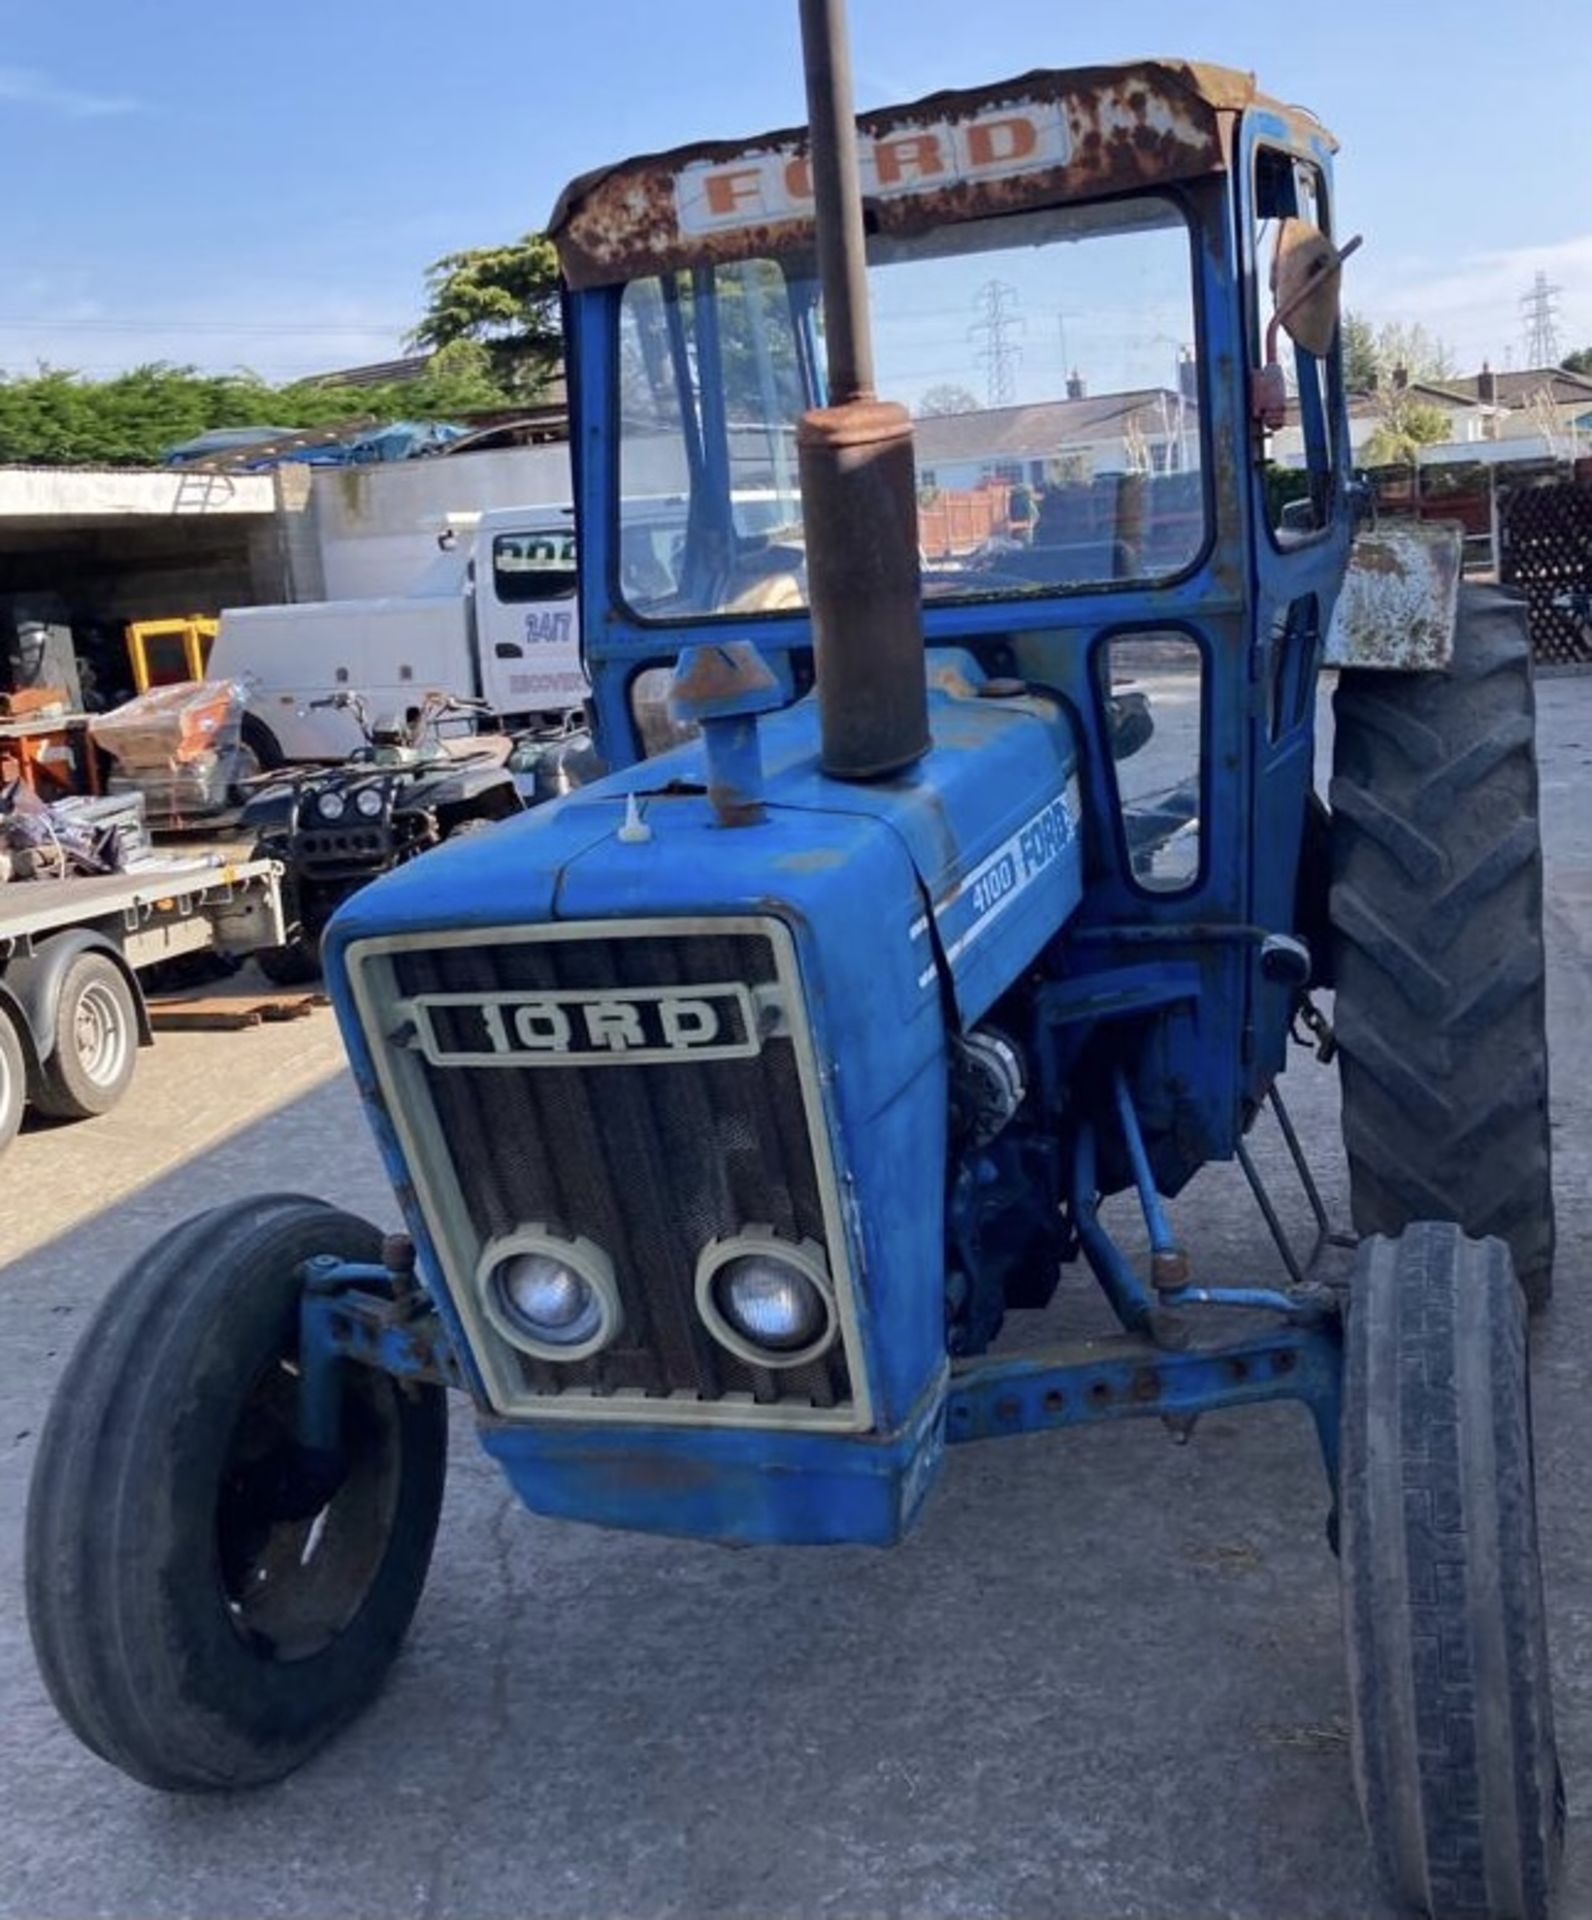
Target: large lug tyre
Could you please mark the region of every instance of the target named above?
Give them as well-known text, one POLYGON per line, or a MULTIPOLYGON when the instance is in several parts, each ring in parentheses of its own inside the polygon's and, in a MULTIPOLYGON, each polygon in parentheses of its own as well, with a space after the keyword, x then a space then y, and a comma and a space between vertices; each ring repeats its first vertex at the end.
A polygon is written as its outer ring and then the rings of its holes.
POLYGON ((133 991, 119 965, 104 952, 90 950, 79 955, 67 968, 55 1005, 53 1047, 38 1069, 33 1102, 40 1112, 55 1119, 76 1120, 101 1115, 119 1103, 134 1073, 139 1042, 138 1013, 133 991))
POLYGON ((1408 1904, 1443 1920, 1546 1920, 1562 1840, 1563 1796, 1555 1750, 1535 1512, 1523 1303, 1503 1241, 1470 1241, 1451 1223, 1416 1223, 1395 1239, 1375 1238, 1362 1244, 1347 1317, 1341 1460, 1341 1566, 1355 1781, 1370 1838, 1392 1885, 1408 1904))
POLYGON ((13 1018, 4 1006, 0 1004, 0 1153, 5 1150, 19 1130, 27 1102, 27 1061, 22 1042, 13 1018))
POLYGON ((278 987, 293 988, 312 984, 320 978, 321 966, 317 946, 301 934, 297 934, 281 947, 258 949, 254 956, 265 978, 278 987))
POLYGON ((315 1253, 368 1262, 380 1256, 377 1229, 312 1199, 270 1195, 224 1207, 179 1226, 126 1270, 83 1336, 62 1377, 40 1440, 28 1504, 25 1585, 30 1628, 44 1681, 64 1720, 89 1748, 142 1783, 168 1790, 228 1789, 275 1780, 299 1765, 372 1699, 397 1653, 425 1580, 443 1492, 447 1415, 441 1388, 404 1389, 390 1376, 350 1362, 343 1369, 341 1475, 297 1446, 299 1269, 315 1253))
POLYGON ((1449 1219, 1477 1237, 1494 1234, 1508 1241, 1529 1304, 1540 1307, 1551 1296, 1554 1226, 1551 1180, 1542 916, 1543 886, 1529 637, 1520 603, 1497 589, 1465 588, 1450 670, 1433 673, 1342 672, 1336 694, 1330 910, 1346 1143, 1354 1224, 1359 1233, 1395 1233, 1413 1219, 1449 1219))
POLYGON ((311 984, 320 978, 319 938, 307 932, 302 923, 300 893, 289 846, 283 841, 267 835, 257 842, 251 855, 252 859, 273 859, 282 863, 281 900, 287 938, 282 946, 255 950, 254 956, 264 977, 277 987, 292 988, 311 984))

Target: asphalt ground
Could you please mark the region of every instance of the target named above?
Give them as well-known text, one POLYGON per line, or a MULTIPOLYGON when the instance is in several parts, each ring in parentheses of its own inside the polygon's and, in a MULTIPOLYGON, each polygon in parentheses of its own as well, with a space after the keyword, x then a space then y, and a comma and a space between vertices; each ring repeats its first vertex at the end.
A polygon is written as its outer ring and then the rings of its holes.
MULTIPOLYGON (((133 1784, 80 1748, 56 1719, 34 1670, 20 1604, 22 1516, 36 1437, 65 1354, 122 1263, 178 1219, 223 1197, 272 1188, 317 1192, 388 1223, 395 1215, 324 1012, 292 1028, 162 1037, 122 1113, 73 1129, 28 1131, 6 1159, 0 1218, 0 1425, 0 1916, 823 1916, 1384 1916, 1350 1789, 1335 1566, 1323 1541, 1324 1487, 1305 1416, 1282 1407, 1207 1419, 1183 1448, 1154 1423, 955 1449, 918 1530, 899 1550, 728 1551, 549 1523, 522 1512, 456 1416, 450 1489, 433 1571, 407 1649, 375 1709, 291 1781, 247 1796, 167 1799, 133 1784)), ((1560 1243, 1557 1302, 1537 1323, 1533 1357, 1541 1504, 1570 1834, 1562 1914, 1592 1916, 1592 1524, 1584 1466, 1592 1436, 1592 1214, 1587 1043, 1592 1007, 1592 677, 1550 677, 1538 689, 1549 886, 1550 1011, 1560 1243)), ((1233 1168, 1212 1168, 1175 1205, 1202 1274, 1253 1278, 1277 1271, 1263 1226, 1233 1168)), ((1334 1209, 1345 1207, 1334 1076, 1301 1052, 1286 1089, 1334 1209)), ((1284 1218, 1302 1232, 1305 1209, 1267 1144, 1284 1218)))

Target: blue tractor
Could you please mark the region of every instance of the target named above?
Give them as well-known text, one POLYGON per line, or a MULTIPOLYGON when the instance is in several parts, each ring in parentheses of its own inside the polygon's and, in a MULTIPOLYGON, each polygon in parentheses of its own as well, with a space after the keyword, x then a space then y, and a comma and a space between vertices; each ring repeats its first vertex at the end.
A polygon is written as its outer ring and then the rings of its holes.
POLYGON ((285 1775, 368 1702, 396 1654, 423 1584, 442 1496, 449 1394, 530 1509, 561 1518, 731 1543, 896 1543, 931 1496, 951 1445, 1140 1415, 1186 1431, 1202 1413, 1291 1397, 1314 1416, 1343 1591, 1356 1782, 1371 1839, 1398 1894, 1437 1916, 1546 1914, 1562 1826, 1535 1525, 1525 1363, 1527 1305, 1547 1297, 1552 1256, 1530 652, 1514 601, 1459 585, 1456 547, 1356 529, 1336 313, 1345 245, 1333 232, 1332 137, 1235 71, 1168 61, 1051 71, 853 118, 835 0, 804 0, 811 127, 636 159, 573 183, 551 223, 564 269, 585 644, 606 775, 489 835, 435 851, 358 892, 330 923, 325 973, 406 1230, 389 1236, 323 1202, 268 1194, 180 1225, 125 1273, 69 1364, 40 1444, 29 1512, 28 1597, 41 1668, 64 1719, 104 1759, 164 1790, 228 1789, 285 1775), (1278 1237, 1287 1279, 1194 1268, 1169 1204, 1206 1162, 1238 1159, 1278 1237), (1276 1084, 1293 1040, 1339 1060, 1357 1250, 1340 1257, 1276 1084), (1314 1266, 1282 1234, 1247 1136, 1269 1106, 1322 1227, 1314 1266), (1058 1292, 1102 1299, 1100 1330, 1051 1344, 1008 1336, 1058 1292), (1313 788, 1315 690, 1323 663, 1338 667, 1334 769, 1325 801, 1313 788), (1057 360, 1050 397, 1015 397, 1018 316, 1030 367, 1057 360), (875 396, 874 339, 920 417, 875 396), (1061 313, 1067 360, 1037 337, 1061 313))

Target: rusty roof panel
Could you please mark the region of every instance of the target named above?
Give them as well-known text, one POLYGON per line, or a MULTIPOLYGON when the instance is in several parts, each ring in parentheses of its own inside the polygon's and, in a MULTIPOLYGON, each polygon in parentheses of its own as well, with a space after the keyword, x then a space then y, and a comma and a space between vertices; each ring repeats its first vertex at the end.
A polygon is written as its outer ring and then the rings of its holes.
MULTIPOLYGON (((1038 71, 994 86, 940 94, 859 116, 864 192, 875 227, 883 234, 910 234, 934 225, 1193 178, 1224 166, 1230 131, 1223 118, 1259 103, 1284 116, 1303 143, 1325 133, 1309 116, 1259 96, 1251 74, 1184 62, 1147 61, 1129 65, 1038 71)), ((603 284, 689 265, 808 250, 814 244, 805 128, 736 141, 700 144, 633 160, 584 176, 565 189, 548 227, 573 286, 603 284)))

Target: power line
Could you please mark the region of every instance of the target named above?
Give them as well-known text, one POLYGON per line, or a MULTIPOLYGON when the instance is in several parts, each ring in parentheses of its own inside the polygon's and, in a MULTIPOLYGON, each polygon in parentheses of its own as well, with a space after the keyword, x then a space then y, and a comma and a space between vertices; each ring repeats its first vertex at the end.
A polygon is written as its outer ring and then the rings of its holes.
POLYGON ((1019 296, 1014 286, 993 279, 982 286, 975 298, 975 310, 979 317, 968 330, 968 339, 980 342, 974 357, 986 370, 987 406, 996 407, 1012 404, 1016 396, 1016 369, 1023 352, 1015 337, 1026 330, 1026 321, 1016 312, 1019 296))
POLYGON ((1548 368, 1558 364, 1557 299, 1563 288, 1549 283, 1545 271, 1538 269, 1532 289, 1520 299, 1528 362, 1532 368, 1548 368))

